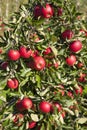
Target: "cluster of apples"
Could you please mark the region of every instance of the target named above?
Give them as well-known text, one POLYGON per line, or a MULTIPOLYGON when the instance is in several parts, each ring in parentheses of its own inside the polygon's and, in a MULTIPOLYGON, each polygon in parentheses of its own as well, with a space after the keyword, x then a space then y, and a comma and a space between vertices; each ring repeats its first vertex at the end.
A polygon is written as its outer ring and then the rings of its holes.
MULTIPOLYGON (((16 104, 16 109, 20 112, 16 114, 15 114, 13 119, 13 123, 17 125, 18 126, 22 125, 23 122, 20 123, 19 120, 21 120, 21 118, 24 119, 24 115, 23 112, 28 110, 31 109, 31 110, 36 108, 33 107, 35 107, 31 99, 27 97, 24 97, 24 98, 17 101, 16 104)), ((38 111, 40 111, 40 112, 45 114, 49 113, 53 113, 55 109, 59 110, 57 111, 60 112, 62 117, 64 118, 65 116, 65 112, 62 107, 58 102, 55 102, 51 103, 47 101, 41 101, 38 105, 38 111)), ((30 129, 34 128, 37 124, 38 122, 33 121, 29 121, 28 126, 28 130, 30 127, 30 129)), ((38 130, 40 130, 40 127, 38 127, 38 130)))
MULTIPOLYGON (((40 17, 44 18, 48 18, 47 19, 52 17, 54 15, 54 11, 53 7, 49 4, 47 3, 45 7, 44 7, 40 5, 36 5, 34 9, 34 17, 36 18, 40 17)), ((63 9, 62 8, 58 8, 57 15, 60 16, 62 15, 63 11, 63 9)))

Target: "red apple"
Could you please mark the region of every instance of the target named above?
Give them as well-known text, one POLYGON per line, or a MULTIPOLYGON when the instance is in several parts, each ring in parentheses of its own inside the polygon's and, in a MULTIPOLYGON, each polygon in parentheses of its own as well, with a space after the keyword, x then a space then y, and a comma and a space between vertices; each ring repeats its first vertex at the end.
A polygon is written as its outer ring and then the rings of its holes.
POLYGON ((15 61, 19 59, 20 58, 20 54, 18 50, 10 49, 8 52, 8 56, 10 60, 15 61))
POLYGON ((28 127, 29 129, 33 129, 36 125, 36 122, 35 121, 31 121, 30 123, 29 121, 29 126, 28 127))
POLYGON ((82 49, 82 45, 81 41, 77 40, 72 42, 71 42, 69 46, 69 49, 73 52, 78 52, 82 49))
POLYGON ((34 58, 34 57, 39 56, 39 54, 38 50, 34 50, 36 51, 32 52, 31 56, 34 58))
POLYGON ((74 35, 73 31, 71 30, 65 30, 61 35, 63 39, 71 39, 74 35))
POLYGON ((17 89, 19 84, 17 79, 15 78, 11 78, 13 79, 8 79, 7 82, 7 86, 11 89, 17 89))
POLYGON ((67 94, 67 96, 73 99, 74 97, 72 92, 70 91, 68 91, 67 94))
POLYGON ((22 100, 18 100, 17 104, 16 102, 16 107, 19 111, 23 111, 29 109, 31 109, 33 105, 32 100, 28 98, 23 98, 22 100))
POLYGON ((19 50, 20 54, 21 57, 25 58, 29 58, 31 56, 32 52, 32 50, 31 49, 27 49, 25 46, 21 46, 19 50))
POLYGON ((8 64, 8 62, 6 61, 4 62, 2 62, 0 66, 1 68, 5 70, 7 68, 8 64))
POLYGON ((35 18, 42 17, 42 6, 40 5, 36 5, 34 9, 34 16, 35 18))
POLYGON ((86 74, 84 73, 80 73, 78 80, 80 82, 85 82, 85 80, 86 74))
POLYGON ((83 88, 80 86, 79 85, 77 89, 75 89, 75 93, 78 95, 78 94, 82 95, 83 91, 83 88))
POLYGON ((50 103, 46 101, 42 101, 41 103, 40 101, 39 107, 40 111, 44 113, 49 113, 51 111, 51 107, 50 103))
POLYGON ((65 59, 67 60, 66 61, 67 65, 72 66, 76 63, 76 56, 75 55, 71 55, 65 59))
POLYGON ((52 49, 50 47, 46 48, 46 49, 43 53, 44 55, 48 55, 48 54, 52 53, 52 49))
POLYGON ((59 113, 62 109, 61 105, 57 102, 54 102, 51 108, 52 111, 54 111, 55 106, 58 110, 59 113))
POLYGON ((43 70, 44 69, 46 64, 44 58, 40 56, 35 56, 37 57, 34 57, 33 61, 34 69, 39 70, 43 70))
POLYGON ((53 9, 50 4, 46 4, 46 7, 42 7, 42 13, 44 18, 51 18, 52 17, 54 13, 53 9))
POLYGON ((77 65, 78 68, 81 68, 85 65, 81 62, 79 62, 77 65))

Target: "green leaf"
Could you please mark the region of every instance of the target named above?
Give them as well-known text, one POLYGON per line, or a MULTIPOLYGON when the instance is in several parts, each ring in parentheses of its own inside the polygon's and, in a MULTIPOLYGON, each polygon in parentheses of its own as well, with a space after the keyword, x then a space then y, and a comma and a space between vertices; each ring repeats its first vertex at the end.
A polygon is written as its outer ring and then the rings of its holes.
POLYGON ((31 118, 33 121, 38 122, 39 120, 38 115, 36 114, 31 114, 31 118))
POLYGON ((85 117, 81 118, 79 118, 78 121, 79 124, 83 124, 87 122, 87 118, 85 117))
POLYGON ((36 76, 37 87, 40 88, 41 86, 41 78, 38 74, 34 75, 36 76))
POLYGON ((65 108, 63 109, 72 115, 74 115, 74 112, 67 108, 65 108))
POLYGON ((51 48, 55 56, 59 55, 58 54, 56 47, 52 46, 51 47, 51 48))
POLYGON ((0 90, 2 90, 6 87, 7 79, 8 78, 0 78, 0 90))

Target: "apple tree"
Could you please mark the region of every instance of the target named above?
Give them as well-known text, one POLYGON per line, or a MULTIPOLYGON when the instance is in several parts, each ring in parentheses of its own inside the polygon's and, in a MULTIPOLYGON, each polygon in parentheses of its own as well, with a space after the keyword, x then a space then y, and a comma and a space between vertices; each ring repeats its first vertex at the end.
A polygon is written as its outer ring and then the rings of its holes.
POLYGON ((19 11, 14 13, 10 19, 8 24, 5 25, 9 28, 4 32, 4 36, 0 38, 0 121, 3 130, 39 130, 87 130, 87 103, 86 99, 87 89, 87 37, 86 22, 83 18, 81 14, 71 0, 43 0, 45 1, 37 0, 29 0, 27 4, 23 5, 19 8, 19 11))

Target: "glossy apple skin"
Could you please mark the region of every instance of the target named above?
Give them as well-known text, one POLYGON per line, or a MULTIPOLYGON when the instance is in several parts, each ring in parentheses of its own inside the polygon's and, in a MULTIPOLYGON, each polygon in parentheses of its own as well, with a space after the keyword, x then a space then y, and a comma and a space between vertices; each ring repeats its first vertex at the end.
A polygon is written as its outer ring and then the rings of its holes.
POLYGON ((13 61, 15 61, 19 59, 20 58, 20 54, 18 50, 16 50, 10 49, 8 52, 8 58, 13 61))
POLYGON ((69 46, 69 48, 72 52, 76 52, 75 53, 80 51, 82 49, 82 45, 81 41, 77 40, 72 42, 71 42, 69 46))
POLYGON ((21 57, 24 58, 29 58, 31 56, 32 52, 32 50, 30 49, 25 48, 27 47, 21 46, 19 50, 20 54, 21 57))
POLYGON ((36 56, 35 58, 34 56, 33 63, 34 69, 39 70, 43 70, 44 69, 46 64, 44 58, 40 56, 36 56))
POLYGON ((51 18, 53 16, 54 12, 54 11, 50 4, 46 4, 46 6, 44 7, 42 7, 42 13, 44 18, 51 18))
POLYGON ((46 101, 42 101, 41 103, 40 101, 39 107, 40 111, 44 113, 49 113, 51 111, 51 107, 50 103, 46 101))
POLYGON ((32 100, 28 98, 23 98, 22 100, 18 100, 16 104, 16 106, 17 110, 22 111, 27 110, 32 108, 33 104, 32 100))
POLYGON ((76 56, 72 55, 70 55, 70 56, 66 58, 66 61, 67 65, 72 66, 76 63, 76 56))
POLYGON ((46 49, 43 53, 44 55, 48 55, 48 54, 52 53, 52 49, 50 47, 46 48, 46 49))
POLYGON ((36 126, 36 122, 35 121, 31 121, 30 123, 29 121, 29 125, 28 128, 31 129, 35 127, 36 126))
POLYGON ((71 39, 74 35, 73 31, 71 30, 65 30, 61 35, 63 39, 71 39))
POLYGON ((11 89, 17 89, 19 84, 17 79, 15 78, 11 78, 13 79, 8 79, 7 82, 7 86, 11 89))

